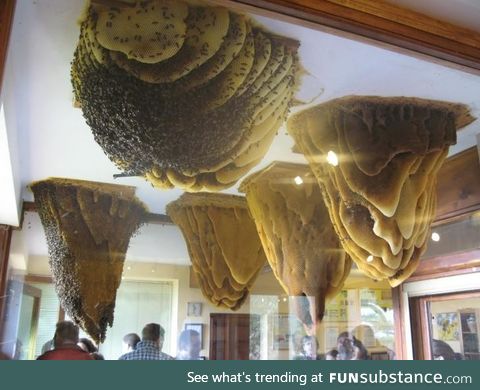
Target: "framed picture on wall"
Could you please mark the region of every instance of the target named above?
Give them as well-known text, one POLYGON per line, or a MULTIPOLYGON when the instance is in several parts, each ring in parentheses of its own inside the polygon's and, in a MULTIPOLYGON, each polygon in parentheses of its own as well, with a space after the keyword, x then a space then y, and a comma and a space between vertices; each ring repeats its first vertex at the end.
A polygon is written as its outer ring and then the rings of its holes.
POLYGON ((194 317, 200 317, 202 313, 202 303, 200 302, 188 302, 187 305, 187 316, 194 317))
POLYGON ((201 349, 203 349, 203 328, 204 324, 196 323, 189 323, 185 324, 185 330, 192 330, 196 331, 200 335, 200 339, 201 349))

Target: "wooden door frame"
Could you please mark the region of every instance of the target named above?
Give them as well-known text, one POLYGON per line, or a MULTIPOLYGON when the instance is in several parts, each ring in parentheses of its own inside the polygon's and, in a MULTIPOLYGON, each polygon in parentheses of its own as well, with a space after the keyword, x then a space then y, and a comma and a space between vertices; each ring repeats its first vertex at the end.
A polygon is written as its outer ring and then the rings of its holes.
POLYGON ((0 225, 0 333, 1 335, 4 315, 5 306, 6 298, 7 276, 8 270, 8 261, 10 252, 10 248, 12 235, 12 227, 7 225, 0 225))
POLYGON ((29 285, 24 279, 22 293, 33 298, 32 321, 30 329, 29 349, 30 351, 28 358, 29 360, 33 360, 35 356, 36 338, 38 327, 40 308, 42 291, 36 287, 29 285))
POLYGON ((480 298, 480 287, 478 290, 458 293, 451 293, 435 295, 430 295, 410 298, 411 323, 416 325, 422 331, 412 334, 414 351, 413 356, 415 360, 431 360, 432 353, 430 340, 432 339, 429 314, 428 304, 432 302, 438 302, 459 299, 480 298))
POLYGON ((425 309, 424 300, 422 303, 422 298, 429 297, 439 297, 453 294, 457 295, 480 291, 480 270, 473 271, 465 274, 461 272, 455 275, 450 275, 443 277, 429 278, 413 281, 408 281, 393 290, 395 296, 394 301, 399 303, 395 308, 394 304, 396 328, 400 333, 396 334, 396 346, 398 343, 397 338, 403 343, 397 347, 397 355, 399 359, 412 359, 418 356, 429 356, 430 350, 430 346, 414 337, 420 328, 422 332, 430 331, 425 328, 427 315, 425 309), (416 346, 415 352, 413 346, 414 342, 416 346))

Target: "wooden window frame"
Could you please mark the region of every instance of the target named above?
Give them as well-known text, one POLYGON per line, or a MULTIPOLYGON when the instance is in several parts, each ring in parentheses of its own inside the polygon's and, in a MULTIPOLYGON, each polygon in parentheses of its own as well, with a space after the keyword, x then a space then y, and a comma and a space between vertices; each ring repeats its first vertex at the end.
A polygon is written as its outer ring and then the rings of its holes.
POLYGON ((214 0, 215 3, 220 3, 269 16, 325 31, 371 44, 388 48, 393 51, 400 52, 471 72, 480 75, 480 33, 463 28, 381 0, 233 0, 229 1, 221 0, 214 0))
POLYGON ((410 298, 411 318, 413 323, 417 329, 421 329, 421 331, 411 335, 414 348, 413 353, 414 360, 431 360, 432 353, 430 340, 432 339, 429 315, 428 304, 432 302, 439 302, 459 299, 480 298, 480 288, 479 290, 459 293, 451 293, 410 298))

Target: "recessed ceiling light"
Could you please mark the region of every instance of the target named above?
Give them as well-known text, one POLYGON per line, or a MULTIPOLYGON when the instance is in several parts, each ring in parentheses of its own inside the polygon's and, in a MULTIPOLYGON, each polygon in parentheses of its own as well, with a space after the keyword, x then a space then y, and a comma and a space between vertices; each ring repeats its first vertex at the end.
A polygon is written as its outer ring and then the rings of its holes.
POLYGON ((294 179, 295 183, 298 185, 299 185, 303 184, 303 180, 300 176, 296 176, 294 179))
POLYGON ((368 263, 371 263, 374 259, 372 255, 369 255, 366 260, 368 263))
POLYGON ((333 151, 329 151, 327 154, 327 162, 333 166, 338 166, 338 159, 337 154, 333 151))
POLYGON ((431 239, 435 242, 441 241, 440 240, 440 235, 438 233, 434 232, 433 232, 431 236, 431 239))
POLYGON ((128 265, 127 270, 131 270, 131 266, 129 266, 128 265))

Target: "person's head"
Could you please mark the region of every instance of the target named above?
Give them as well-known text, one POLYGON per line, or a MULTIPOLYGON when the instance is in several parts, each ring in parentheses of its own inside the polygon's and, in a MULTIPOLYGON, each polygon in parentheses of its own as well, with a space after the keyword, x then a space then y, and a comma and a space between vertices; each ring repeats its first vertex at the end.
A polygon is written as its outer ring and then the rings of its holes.
POLYGON ((73 322, 69 321, 61 321, 56 324, 56 329, 54 337, 54 344, 55 348, 62 347, 60 346, 71 344, 77 344, 79 340, 79 328, 73 322))
POLYGON ((362 342, 355 337, 353 337, 353 355, 352 360, 367 360, 368 358, 368 352, 362 342))
POLYGON ((318 344, 317 340, 315 336, 309 336, 307 335, 302 337, 301 342, 302 348, 302 352, 307 356, 316 357, 317 352, 318 344))
POLYGON ((445 342, 440 340, 432 339, 432 354, 433 360, 455 360, 455 354, 453 350, 450 345, 445 342))
POLYGON ((94 360, 105 360, 104 356, 101 354, 97 352, 93 352, 92 354, 91 352, 91 356, 92 356, 94 360))
POLYGON ((338 351, 335 349, 328 351, 327 354, 325 356, 325 360, 337 360, 338 351))
POLYGON ((140 337, 135 333, 129 333, 123 337, 123 349, 124 353, 129 352, 135 350, 136 346, 140 341, 140 337))
POLYGON ((358 340, 360 340, 367 345, 371 345, 368 343, 375 342, 375 336, 373 328, 369 325, 365 324, 361 324, 354 328, 351 333, 358 340))
POLYGON ((337 349, 338 351, 337 360, 351 360, 354 356, 354 337, 348 332, 343 332, 338 335, 337 341, 337 349))
POLYGON ((179 339, 179 355, 184 359, 197 360, 200 354, 201 348, 200 334, 194 330, 185 330, 181 332, 179 339))
POLYGON ((142 341, 149 341, 157 343, 160 349, 162 348, 163 344, 165 330, 162 326, 156 323, 150 323, 146 325, 145 326, 142 331, 142 341))
POLYGON ((91 353, 98 352, 98 348, 96 347, 92 341, 87 338, 80 338, 78 343, 77 344, 80 348, 86 352, 91 353))

